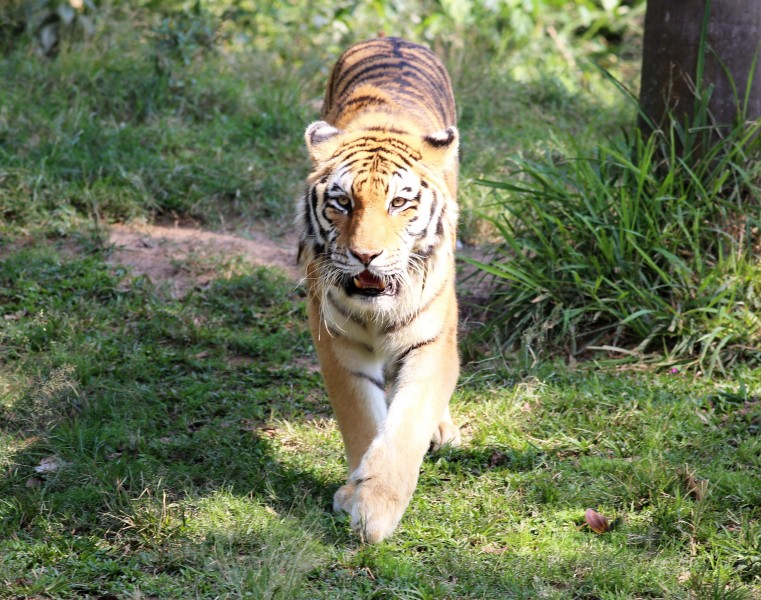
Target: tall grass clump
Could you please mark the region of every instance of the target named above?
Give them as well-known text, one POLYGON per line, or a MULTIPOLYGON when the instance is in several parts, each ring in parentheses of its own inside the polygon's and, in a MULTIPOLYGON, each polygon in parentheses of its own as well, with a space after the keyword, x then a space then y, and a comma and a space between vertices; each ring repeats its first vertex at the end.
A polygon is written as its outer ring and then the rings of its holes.
POLYGON ((707 129, 690 129, 671 117, 669 124, 647 136, 640 131, 603 143, 589 155, 571 141, 566 143, 567 157, 549 154, 536 160, 518 159, 510 181, 481 181, 498 192, 498 212, 490 218, 500 235, 500 244, 489 264, 478 264, 495 282, 487 335, 495 336, 504 347, 521 347, 530 354, 557 350, 574 355, 597 349, 640 358, 648 352, 667 357, 667 361, 689 363, 704 371, 725 369, 737 361, 761 362, 761 239, 759 219, 761 212, 761 147, 758 137, 759 124, 739 126, 722 138, 707 129))

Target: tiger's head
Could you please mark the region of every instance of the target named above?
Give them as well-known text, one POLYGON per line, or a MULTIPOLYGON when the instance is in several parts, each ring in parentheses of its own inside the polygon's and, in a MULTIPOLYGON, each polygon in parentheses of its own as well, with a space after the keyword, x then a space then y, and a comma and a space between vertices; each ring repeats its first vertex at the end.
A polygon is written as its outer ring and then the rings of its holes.
POLYGON ((457 224, 456 185, 458 162, 458 133, 454 126, 428 135, 394 124, 341 130, 321 120, 307 127, 305 138, 313 165, 307 193, 300 204, 299 217, 301 228, 300 254, 306 263, 310 285, 322 295, 332 293, 353 313, 375 313, 412 311, 438 286, 448 269, 441 266, 451 263, 457 224))

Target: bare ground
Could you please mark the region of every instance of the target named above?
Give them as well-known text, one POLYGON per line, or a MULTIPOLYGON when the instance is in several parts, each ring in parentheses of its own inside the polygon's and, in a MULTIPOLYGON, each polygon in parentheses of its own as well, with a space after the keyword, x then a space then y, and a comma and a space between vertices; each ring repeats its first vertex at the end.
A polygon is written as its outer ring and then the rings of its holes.
POLYGON ((298 282, 299 272, 296 264, 297 248, 297 236, 291 233, 276 241, 261 233, 248 231, 243 235, 206 231, 195 228, 172 227, 156 225, 114 225, 109 230, 110 264, 127 266, 133 275, 144 275, 157 284, 163 284, 169 287, 173 296, 180 297, 195 287, 202 287, 225 272, 231 260, 240 260, 256 266, 267 266, 279 268, 291 279, 298 282))
MULTIPOLYGON (((134 276, 146 276, 157 285, 166 285, 173 297, 181 298, 194 289, 202 289, 215 279, 234 273, 236 260, 257 266, 277 267, 296 283, 301 277, 296 261, 298 240, 297 235, 292 232, 276 240, 261 232, 246 230, 245 234, 207 231, 193 227, 150 225, 135 226, 119 224, 109 229, 110 264, 127 267, 134 276)), ((476 268, 464 261, 458 260, 458 283, 460 303, 460 326, 462 334, 481 327, 489 294, 489 285, 476 268)), ((464 246, 458 249, 458 257, 489 261, 486 247, 464 246)))

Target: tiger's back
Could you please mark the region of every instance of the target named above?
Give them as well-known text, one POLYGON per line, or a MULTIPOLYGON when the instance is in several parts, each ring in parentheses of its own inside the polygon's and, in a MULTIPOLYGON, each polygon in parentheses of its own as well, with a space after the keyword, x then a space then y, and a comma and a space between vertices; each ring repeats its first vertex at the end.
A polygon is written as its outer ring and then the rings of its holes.
POLYGON ((308 286, 310 327, 327 390, 345 445, 350 477, 334 496, 334 508, 350 513, 352 527, 371 543, 387 537, 397 525, 414 491, 422 459, 432 440, 435 445, 458 442, 460 432, 450 419, 448 404, 459 373, 454 256, 457 221, 458 132, 455 126, 455 106, 450 80, 441 62, 426 47, 396 38, 378 38, 350 47, 331 71, 322 112, 323 120, 310 124, 304 136, 313 163, 306 192, 298 203, 299 253, 308 286))
POLYGON ((418 124, 420 131, 431 132, 441 130, 454 125, 456 121, 454 96, 448 74, 436 55, 424 46, 398 38, 387 38, 383 37, 359 43, 348 49, 337 62, 331 73, 321 117, 338 128, 349 127, 362 113, 383 112, 396 115, 402 115, 418 124))

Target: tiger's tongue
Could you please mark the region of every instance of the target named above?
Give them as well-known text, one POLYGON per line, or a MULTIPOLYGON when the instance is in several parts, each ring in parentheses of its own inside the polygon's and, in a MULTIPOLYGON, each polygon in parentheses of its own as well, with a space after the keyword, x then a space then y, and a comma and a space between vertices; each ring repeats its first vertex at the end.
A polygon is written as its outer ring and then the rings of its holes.
POLYGON ((354 277, 354 282, 357 287, 361 289, 365 289, 369 288, 382 290, 385 289, 385 285, 381 278, 377 277, 367 270, 364 270, 358 275, 354 277))

